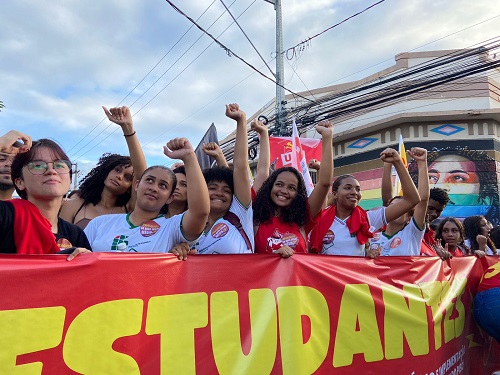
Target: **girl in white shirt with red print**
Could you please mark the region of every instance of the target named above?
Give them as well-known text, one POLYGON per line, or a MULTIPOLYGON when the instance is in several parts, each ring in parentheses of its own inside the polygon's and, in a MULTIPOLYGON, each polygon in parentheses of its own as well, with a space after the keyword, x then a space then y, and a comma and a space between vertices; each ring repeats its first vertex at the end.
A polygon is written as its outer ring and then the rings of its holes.
POLYGON ((334 201, 333 205, 323 210, 316 226, 311 233, 311 251, 329 255, 365 256, 365 245, 373 236, 373 232, 412 209, 420 200, 419 194, 410 177, 403 163, 399 154, 396 150, 388 148, 381 153, 381 160, 394 166, 399 177, 404 194, 403 198, 388 207, 384 207, 380 209, 367 212, 358 206, 361 196, 361 190, 359 182, 352 175, 343 175, 338 177, 333 184, 332 188, 334 201))

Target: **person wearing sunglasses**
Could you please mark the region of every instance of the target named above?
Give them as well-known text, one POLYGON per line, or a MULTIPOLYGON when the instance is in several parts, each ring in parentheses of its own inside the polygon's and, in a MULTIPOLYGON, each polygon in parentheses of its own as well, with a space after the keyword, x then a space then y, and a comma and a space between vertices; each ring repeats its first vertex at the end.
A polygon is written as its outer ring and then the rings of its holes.
POLYGON ((11 165, 11 177, 17 192, 21 199, 0 202, 0 252, 5 253, 40 254, 51 254, 63 251, 70 254, 68 261, 80 253, 89 252, 90 245, 83 231, 78 227, 59 218, 58 215, 64 195, 68 192, 71 183, 72 171, 71 164, 66 154, 56 142, 48 139, 41 139, 32 143, 30 137, 18 132, 12 131, 0 138, 0 152, 9 152, 9 145, 20 139, 24 141, 24 145, 19 147, 11 165))

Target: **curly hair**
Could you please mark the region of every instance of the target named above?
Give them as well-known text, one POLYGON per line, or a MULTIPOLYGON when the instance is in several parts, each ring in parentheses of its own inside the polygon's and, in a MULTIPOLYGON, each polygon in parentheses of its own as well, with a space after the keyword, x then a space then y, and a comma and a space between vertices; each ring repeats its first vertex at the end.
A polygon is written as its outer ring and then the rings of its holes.
MULTIPOLYGON (((485 214, 486 219, 490 221, 495 225, 500 224, 500 204, 496 170, 496 164, 495 160, 488 156, 485 151, 477 150, 470 150, 466 147, 447 147, 442 149, 434 148, 428 154, 427 160, 429 165, 439 158, 444 156, 453 155, 460 156, 473 162, 475 166, 475 171, 479 180, 479 192, 478 196, 480 205, 490 205, 489 211, 485 214)), ((408 170, 416 186, 418 186, 418 166, 414 159, 408 165, 408 170)))
MULTIPOLYGON (((486 218, 481 215, 475 215, 465 218, 463 223, 465 231, 465 238, 470 241, 470 249, 473 251, 479 249, 479 245, 477 241, 476 236, 482 232, 481 221, 486 218)), ((494 255, 497 255, 497 250, 495 245, 489 236, 487 238, 487 246, 493 251, 494 255)))
MULTIPOLYGON (((17 154, 14 158, 11 165, 11 178, 14 183, 16 179, 21 178, 22 180, 22 171, 23 167, 29 163, 34 160, 36 154, 38 149, 42 148, 46 148, 50 150, 53 155, 54 159, 66 160, 70 159, 59 144, 52 140, 43 138, 36 141, 33 141, 31 149, 27 152, 17 154)), ((19 190, 16 184, 15 189, 19 196, 23 199, 28 199, 26 190, 19 190)), ((72 171, 70 168, 70 180, 72 176, 72 171)))
POLYGON ((449 203, 450 199, 448 193, 444 190, 440 188, 435 187, 430 189, 429 194, 429 199, 432 199, 441 204, 445 206, 449 203))
POLYGON ((460 240, 457 244, 460 248, 465 249, 466 253, 470 255, 470 249, 466 246, 464 242, 465 238, 465 231, 464 226, 461 221, 454 217, 448 217, 442 220, 441 220, 436 230, 434 238, 441 241, 441 246, 444 247, 446 243, 442 236, 444 226, 448 221, 456 225, 459 231, 460 236, 460 240))
MULTIPOLYGON (((125 168, 132 166, 130 156, 124 156, 116 154, 106 153, 102 155, 97 164, 83 179, 79 187, 78 196, 84 200, 85 204, 91 203, 96 206, 101 199, 102 192, 104 188, 104 182, 110 172, 119 165, 125 168)), ((118 207, 126 205, 130 199, 131 195, 131 189, 117 197, 116 204, 118 207)))
POLYGON ((294 167, 283 167, 274 171, 264 182, 253 202, 254 225, 258 225, 270 220, 276 213, 276 207, 271 198, 271 191, 279 175, 284 172, 289 172, 294 174, 298 181, 297 190, 297 194, 285 211, 283 209, 280 217, 284 223, 294 223, 300 226, 304 226, 306 222, 306 217, 305 213, 307 209, 307 193, 305 184, 302 176, 294 167))

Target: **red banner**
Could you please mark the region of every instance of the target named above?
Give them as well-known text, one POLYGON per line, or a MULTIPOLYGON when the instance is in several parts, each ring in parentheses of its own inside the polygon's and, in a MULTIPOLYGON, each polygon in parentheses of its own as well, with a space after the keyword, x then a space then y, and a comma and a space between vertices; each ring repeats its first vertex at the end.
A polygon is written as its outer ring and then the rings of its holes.
POLYGON ((2 287, 0 303, 0 374, 270 374, 384 374, 390 371, 405 374, 487 374, 500 369, 499 346, 481 333, 473 322, 471 310, 472 299, 483 271, 499 258, 478 259, 474 257, 454 258, 447 263, 435 258, 387 257, 374 260, 349 257, 297 254, 287 260, 270 254, 192 256, 184 263, 171 255, 95 253, 82 255, 68 263, 63 256, 0 255, 0 280, 2 287))
MULTIPOLYGON (((293 153, 292 155, 293 146, 292 137, 270 137, 270 159, 273 163, 276 159, 276 169, 285 166, 290 166, 292 162, 293 153)), ((305 138, 300 138, 301 145, 306 157, 306 161, 309 162, 312 158, 321 161, 322 148, 321 143, 321 139, 305 138)))

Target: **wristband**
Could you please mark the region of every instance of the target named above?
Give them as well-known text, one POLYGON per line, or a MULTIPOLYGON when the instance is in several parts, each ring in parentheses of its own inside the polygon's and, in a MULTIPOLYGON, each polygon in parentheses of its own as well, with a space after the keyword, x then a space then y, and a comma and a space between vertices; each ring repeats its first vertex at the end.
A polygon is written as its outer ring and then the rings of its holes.
POLYGON ((128 134, 124 134, 124 137, 130 137, 136 134, 136 131, 132 132, 134 133, 128 134))

